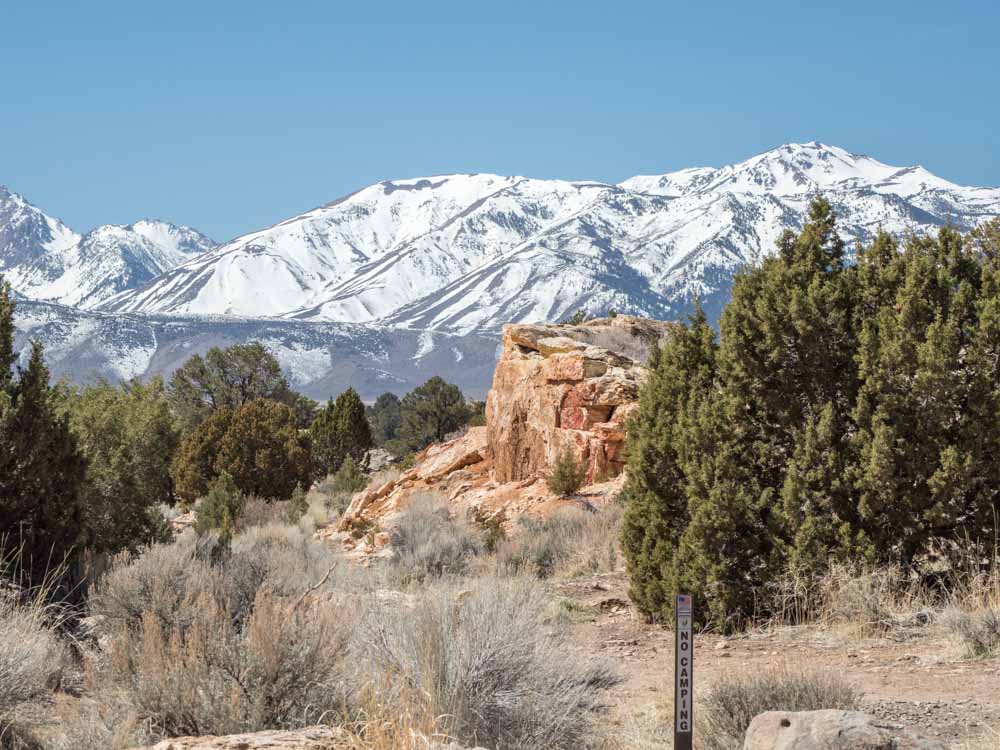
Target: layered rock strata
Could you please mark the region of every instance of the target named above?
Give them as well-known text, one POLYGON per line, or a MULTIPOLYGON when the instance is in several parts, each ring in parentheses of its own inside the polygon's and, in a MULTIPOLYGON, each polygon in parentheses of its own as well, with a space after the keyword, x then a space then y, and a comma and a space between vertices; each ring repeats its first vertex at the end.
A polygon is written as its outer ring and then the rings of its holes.
POLYGON ((635 408, 651 350, 671 331, 671 323, 620 316, 576 325, 509 325, 504 328, 501 353, 486 404, 486 427, 471 427, 464 435, 446 443, 433 445, 417 456, 414 466, 395 479, 357 494, 337 526, 319 531, 322 536, 339 539, 348 548, 371 553, 385 546, 392 520, 421 493, 435 492, 446 498, 453 513, 471 513, 481 519, 499 517, 505 524, 524 514, 543 516, 566 504, 601 504, 618 492, 625 463, 624 443, 627 419, 635 408), (586 485, 575 498, 558 497, 548 490, 545 481, 554 463, 568 448, 585 471, 586 485))

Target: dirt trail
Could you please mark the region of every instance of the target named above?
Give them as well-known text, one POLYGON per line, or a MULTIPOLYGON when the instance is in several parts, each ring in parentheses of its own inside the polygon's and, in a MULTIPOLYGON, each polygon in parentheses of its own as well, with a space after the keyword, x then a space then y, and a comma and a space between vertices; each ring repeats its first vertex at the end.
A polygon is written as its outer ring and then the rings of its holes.
MULTIPOLYGON (((1000 732, 1000 659, 967 660, 941 626, 933 623, 902 628, 883 638, 867 639, 816 626, 787 627, 729 638, 708 634, 695 636, 695 689, 703 689, 721 676, 735 671, 782 667, 828 668, 840 672, 864 692, 864 710, 875 715, 920 729, 927 734, 945 740, 967 739, 993 731, 1000 732)), ((622 574, 614 574, 552 585, 571 621, 573 648, 581 652, 603 655, 617 663, 625 681, 615 689, 615 703, 620 706, 669 705, 673 681, 673 632, 643 623, 628 602, 627 582, 622 574)))

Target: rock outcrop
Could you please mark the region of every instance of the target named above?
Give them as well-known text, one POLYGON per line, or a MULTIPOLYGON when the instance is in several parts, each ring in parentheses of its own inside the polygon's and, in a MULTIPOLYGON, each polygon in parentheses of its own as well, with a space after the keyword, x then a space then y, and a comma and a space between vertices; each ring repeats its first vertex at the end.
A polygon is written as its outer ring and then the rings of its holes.
POLYGON ((900 726, 887 724, 857 711, 821 710, 817 711, 793 712, 772 711, 756 716, 751 723, 744 738, 744 750, 945 750, 945 746, 937 741, 922 737, 900 726))
MULTIPOLYGON (((151 747, 137 750, 357 750, 361 745, 358 737, 335 727, 315 726, 297 730, 277 731, 266 731, 224 736, 187 737, 165 740, 151 747)), ((418 750, 486 750, 483 748, 469 748, 453 743, 448 743, 414 734, 404 746, 418 750)))
POLYGON ((471 512, 481 519, 499 517, 505 524, 524 514, 544 515, 569 503, 601 504, 621 489, 626 419, 635 408, 646 362, 653 347, 672 331, 670 323, 623 316, 573 325, 509 325, 504 328, 502 349, 486 404, 486 426, 470 428, 464 435, 449 442, 431 446, 418 456, 414 466, 395 479, 357 494, 337 526, 319 530, 322 537, 340 540, 347 549, 371 553, 385 546, 392 521, 418 494, 431 491, 445 496, 454 512, 471 512), (559 498, 547 489, 545 479, 555 461, 568 447, 586 470, 586 486, 576 498, 559 498))
POLYGON ((346 733, 336 728, 321 726, 315 726, 297 730, 281 731, 266 731, 235 735, 219 736, 185 737, 163 741, 146 750, 338 750, 355 747, 346 733))

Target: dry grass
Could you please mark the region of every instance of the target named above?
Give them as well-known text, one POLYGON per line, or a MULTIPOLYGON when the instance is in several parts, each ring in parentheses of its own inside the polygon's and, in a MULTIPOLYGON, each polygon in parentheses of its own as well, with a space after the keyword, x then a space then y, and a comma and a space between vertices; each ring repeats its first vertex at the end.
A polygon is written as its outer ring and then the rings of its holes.
POLYGON ((77 701, 60 701, 54 707, 55 715, 58 719, 58 730, 48 733, 45 744, 45 750, 91 750, 98 748, 105 750, 123 750, 153 743, 158 739, 145 725, 140 725, 135 709, 127 693, 104 688, 99 693, 100 700, 88 699, 77 701))
POLYGON ((237 517, 234 526, 234 531, 238 533, 251 528, 280 523, 287 516, 289 501, 266 500, 252 495, 246 499, 242 510, 237 517))
MULTIPOLYGON (((614 726, 605 727, 601 750, 662 750, 673 746, 674 712, 673 701, 666 699, 643 706, 623 705, 618 708, 619 718, 614 726)), ((701 737, 696 733, 694 739, 695 747, 701 750, 701 737)))
POLYGON ((772 710, 797 711, 828 709, 859 709, 862 694, 837 673, 820 671, 794 671, 786 669, 738 673, 718 681, 701 697, 696 712, 697 733, 702 737, 701 747, 705 750, 740 750, 743 746, 744 734, 752 719, 763 712, 772 710))
POLYGON ((530 575, 540 578, 558 577, 567 578, 616 570, 621 559, 618 549, 619 532, 623 510, 621 504, 613 503, 598 512, 579 508, 565 508, 544 519, 522 518, 517 529, 508 538, 497 545, 495 559, 495 571, 501 575, 530 575))
POLYGON ((985 555, 981 546, 969 543, 934 551, 917 570, 908 572, 897 566, 835 565, 819 576, 787 576, 766 591, 760 609, 776 613, 764 622, 758 621, 757 627, 816 624, 854 638, 882 637, 902 628, 936 624, 958 643, 969 657, 977 658, 1000 653, 1000 549, 985 555))
POLYGON ((934 597, 917 579, 896 566, 873 566, 836 564, 819 576, 787 575, 770 587, 760 608, 773 613, 767 620, 758 620, 757 624, 770 627, 806 624, 820 624, 855 638, 866 638, 880 636, 909 621, 916 613, 926 610, 932 605, 934 597))
POLYGON ((249 529, 233 538, 227 554, 218 557, 205 552, 211 543, 187 534, 175 544, 154 546, 139 558, 120 557, 94 593, 95 632, 106 646, 93 651, 87 668, 93 696, 105 707, 126 704, 119 710, 82 712, 76 719, 71 746, 86 746, 87 738, 120 737, 152 739, 181 734, 219 734, 301 726, 318 721, 326 712, 345 710, 344 660, 357 608, 335 606, 328 601, 330 573, 337 563, 327 545, 314 541, 299 528, 272 525, 249 529))
POLYGON ((372 607, 358 633, 356 663, 370 670, 360 681, 376 689, 382 716, 368 716, 369 722, 384 718, 391 727, 396 717, 414 717, 416 722, 467 745, 481 744, 493 748, 586 748, 596 742, 593 722, 602 691, 618 679, 604 666, 578 662, 561 648, 548 614, 549 602, 540 587, 525 579, 487 580, 474 582, 467 591, 445 586, 430 588, 409 611, 396 607, 372 607))
POLYGON ((398 519, 390 533, 392 553, 392 563, 397 578, 403 582, 417 581, 449 575, 459 575, 466 572, 470 559, 483 551, 483 543, 477 530, 465 519, 451 517, 446 500, 433 492, 413 496, 407 509, 398 519))
POLYGON ((0 750, 49 750, 34 734, 30 729, 16 722, 13 722, 0 718, 0 750))
POLYGON ((42 693, 50 691, 57 685, 64 664, 65 650, 57 634, 51 610, 39 600, 33 600, 23 604, 7 599, 0 599, 0 714, 42 693))
POLYGON ((234 624, 230 613, 208 592, 189 604, 189 616, 184 627, 165 628, 154 618, 145 618, 138 632, 115 639, 102 678, 116 688, 128 689, 130 701, 141 721, 148 721, 162 736, 234 733, 264 729, 296 727, 315 723, 326 713, 344 710, 344 657, 352 626, 350 615, 331 607, 294 608, 294 603, 280 598, 263 588, 255 599, 253 610, 241 628, 234 624))
POLYGON ((989 607, 970 611, 954 606, 946 609, 941 618, 941 624, 961 645, 966 656, 973 658, 988 658, 1000 652, 1000 611, 989 607))
POLYGON ((49 602, 64 570, 60 568, 52 571, 37 589, 24 589, 11 581, 18 580, 19 556, 15 556, 0 555, 0 750, 42 750, 42 746, 30 729, 16 720, 19 705, 51 692, 59 685, 63 671, 68 662, 68 652, 58 633, 70 612, 49 602))
POLYGON ((955 746, 954 750, 996 750, 1000 745, 1000 728, 990 728, 988 727, 975 737, 964 740, 955 746))

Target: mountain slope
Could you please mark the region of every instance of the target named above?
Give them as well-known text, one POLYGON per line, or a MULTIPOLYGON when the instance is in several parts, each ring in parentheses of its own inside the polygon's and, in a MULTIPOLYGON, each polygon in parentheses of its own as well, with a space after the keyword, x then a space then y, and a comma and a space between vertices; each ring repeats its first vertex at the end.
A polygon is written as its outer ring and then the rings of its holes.
POLYGON ((210 249, 215 243, 195 230, 159 221, 143 220, 127 226, 104 225, 81 236, 28 202, 21 196, 0 187, 0 271, 14 288, 28 297, 88 308, 96 305, 122 291, 149 282, 164 272, 210 249))
POLYGON ((734 165, 631 178, 618 185, 487 175, 452 175, 378 183, 332 203, 211 250, 139 288, 127 290, 99 306, 105 311, 185 315, 212 314, 279 317, 301 321, 374 322, 457 333, 496 332, 503 323, 559 318, 579 308, 596 314, 610 309, 660 317, 681 316, 698 297, 712 314, 725 303, 734 272, 771 252, 783 229, 797 229, 811 196, 821 192, 836 206, 843 235, 852 242, 869 240, 879 226, 896 233, 925 233, 949 223, 965 230, 1000 212, 1000 189, 960 187, 917 167, 898 168, 831 146, 814 143, 786 145, 734 165))
POLYGON ((470 397, 482 398, 489 386, 499 344, 493 337, 474 334, 463 336, 369 325, 337 323, 305 323, 292 321, 220 317, 186 318, 101 313, 18 297, 15 314, 16 336, 15 347, 26 359, 29 340, 36 339, 44 343, 46 360, 54 379, 65 377, 76 383, 89 382, 100 377, 116 380, 169 374, 191 356, 214 347, 260 341, 275 355, 294 388, 314 398, 325 400, 352 386, 369 402, 388 390, 402 395, 435 375, 444 375, 470 397))

